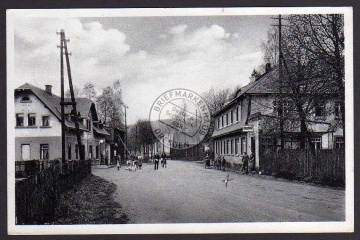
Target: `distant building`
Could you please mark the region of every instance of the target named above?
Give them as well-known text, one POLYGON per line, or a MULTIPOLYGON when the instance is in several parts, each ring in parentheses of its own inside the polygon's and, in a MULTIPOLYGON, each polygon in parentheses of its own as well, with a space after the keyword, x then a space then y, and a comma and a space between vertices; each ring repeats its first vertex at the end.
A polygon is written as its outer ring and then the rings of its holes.
MULTIPOLYGON (((27 83, 15 89, 15 161, 39 159, 41 160, 50 159, 62 158, 61 123, 61 116, 60 97, 52 93, 51 85, 46 85, 44 90, 27 83)), ((92 101, 86 98, 76 98, 79 123, 81 134, 82 149, 85 153, 85 159, 101 160, 101 156, 105 156, 105 137, 110 135, 99 121, 95 105, 92 101)), ((72 106, 65 106, 66 144, 66 159, 80 159, 79 148, 77 141, 74 118, 72 111, 72 106)))
MULTIPOLYGON (((278 68, 275 68, 260 76, 254 76, 250 83, 237 91, 236 97, 213 115, 215 122, 214 131, 212 137, 214 141, 214 149, 215 153, 226 159, 229 163, 240 164, 242 156, 245 152, 248 154, 253 153, 255 156, 255 163, 254 167, 258 169, 261 162, 261 154, 264 149, 270 148, 276 151, 280 146, 279 132, 276 128, 279 122, 278 103, 276 103, 276 97, 279 93, 279 85, 278 68)), ((343 125, 340 118, 340 114, 339 105, 331 94, 323 96, 323 101, 315 108, 312 120, 307 122, 308 127, 311 132, 313 146, 317 149, 321 149, 344 148, 343 125)), ((289 148, 293 149, 300 148, 300 132, 299 121, 293 120, 294 126, 289 126, 289 124, 285 124, 284 129, 284 148, 289 148)), ((290 107, 285 100, 283 109, 284 113, 292 111, 290 107)))

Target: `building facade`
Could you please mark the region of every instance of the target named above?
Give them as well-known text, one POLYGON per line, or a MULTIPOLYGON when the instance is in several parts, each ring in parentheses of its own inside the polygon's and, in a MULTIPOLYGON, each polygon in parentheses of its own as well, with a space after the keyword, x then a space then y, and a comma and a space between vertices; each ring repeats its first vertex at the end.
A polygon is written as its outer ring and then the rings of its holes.
MULTIPOLYGON (((61 136, 61 116, 60 97, 53 94, 50 85, 46 85, 44 90, 27 83, 15 89, 15 161, 26 160, 33 160, 37 159, 42 160, 61 159, 62 155, 61 136)), ((103 127, 98 118, 95 105, 91 100, 84 98, 77 98, 76 100, 81 136, 82 145, 79 147, 77 142, 74 118, 74 114, 71 107, 65 105, 65 118, 66 132, 65 139, 66 143, 65 148, 65 154, 67 160, 80 159, 79 151, 80 147, 85 153, 85 158, 88 159, 100 160, 105 148, 105 137, 109 134, 103 127)))
MULTIPOLYGON (((282 102, 282 107, 279 108, 279 85, 278 68, 270 69, 264 74, 253 80, 249 84, 238 90, 236 97, 213 115, 215 122, 214 131, 212 137, 214 141, 214 152, 224 158, 229 162, 233 164, 241 164, 242 157, 246 152, 249 156, 252 153, 255 157, 255 162, 250 167, 254 169, 259 169, 261 159, 261 153, 264 149, 269 148, 275 150, 281 147, 279 124, 280 109, 285 119, 283 129, 284 148, 289 148, 294 149, 301 148, 302 133, 299 120, 292 117, 293 107, 290 102, 285 96, 282 102)), ((304 148, 307 148, 311 146, 317 149, 321 149, 344 148, 343 126, 340 114, 340 109, 335 97, 330 94, 323 96, 323 100, 317 104, 309 114, 306 123, 307 129, 311 138, 311 145, 304 148)))

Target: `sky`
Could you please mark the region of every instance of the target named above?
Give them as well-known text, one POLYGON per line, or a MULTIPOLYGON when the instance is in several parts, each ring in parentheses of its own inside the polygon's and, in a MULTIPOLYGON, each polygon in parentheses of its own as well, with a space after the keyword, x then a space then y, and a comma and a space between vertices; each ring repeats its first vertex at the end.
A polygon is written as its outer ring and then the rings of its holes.
POLYGON ((124 102, 128 105, 127 116, 128 125, 134 123, 139 119, 148 119, 151 106, 158 96, 171 89, 180 88, 185 88, 201 94, 213 87, 216 89, 233 88, 246 85, 253 69, 263 63, 263 58, 261 52, 261 42, 266 40, 267 33, 274 21, 270 16, 228 16, 200 16, 122 17, 38 17, 16 18, 14 22, 14 66, 15 88, 27 82, 41 88, 46 84, 52 85, 54 94, 60 95, 60 51, 57 47, 60 43, 60 37, 55 33, 61 29, 65 30, 66 37, 70 40, 67 47, 71 53, 70 60, 73 83, 81 89, 86 82, 91 82, 99 93, 107 86, 111 85, 116 80, 120 80, 122 85, 124 102))

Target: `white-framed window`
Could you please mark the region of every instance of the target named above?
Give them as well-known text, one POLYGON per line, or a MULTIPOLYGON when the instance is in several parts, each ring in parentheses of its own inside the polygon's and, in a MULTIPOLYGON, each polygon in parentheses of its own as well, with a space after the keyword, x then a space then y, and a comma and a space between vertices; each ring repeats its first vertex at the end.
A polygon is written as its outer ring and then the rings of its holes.
POLYGON ((21 152, 22 160, 30 160, 30 144, 22 144, 21 147, 21 152))
POLYGON ((233 124, 234 120, 234 110, 231 110, 230 117, 230 123, 233 124))
POLYGON ((318 102, 315 107, 314 110, 315 117, 320 117, 325 116, 325 104, 322 100, 321 102, 318 102))
POLYGON ((224 125, 224 115, 222 115, 221 118, 221 126, 223 129, 224 125))
POLYGON ((236 138, 235 141, 235 155, 239 154, 238 153, 239 142, 239 138, 236 138))
POLYGON ((36 114, 34 113, 29 113, 28 116, 28 126, 36 126, 36 114))
POLYGON ((246 137, 242 137, 244 138, 241 138, 241 154, 244 154, 246 151, 246 137))
POLYGON ((321 149, 322 147, 321 148, 322 144, 321 137, 314 137, 312 138, 311 139, 311 140, 313 144, 312 144, 315 149, 321 149))
POLYGON ((226 113, 226 126, 230 125, 229 124, 229 113, 226 113))
POLYGON ((218 117, 217 120, 217 126, 219 130, 220 128, 220 117, 218 117))
POLYGON ((229 152, 230 140, 227 140, 226 149, 226 154, 229 154, 229 152))
POLYGON ((40 144, 40 159, 43 160, 48 160, 49 158, 49 145, 47 144, 40 144))
POLYGON ((238 122, 240 120, 239 115, 240 114, 239 110, 239 106, 237 106, 236 109, 236 122, 238 122))
POLYGON ((342 111, 341 110, 341 103, 338 101, 336 101, 334 105, 334 113, 336 118, 340 118, 341 116, 342 111))
POLYGON ((42 126, 50 126, 50 116, 49 115, 46 115, 42 116, 42 126))
POLYGON ((335 148, 338 149, 343 149, 345 148, 344 137, 335 137, 335 148))
POLYGON ((20 113, 16 114, 16 126, 24 126, 24 115, 23 113, 20 113))
POLYGON ((231 143, 231 144, 230 151, 231 149, 230 153, 233 154, 234 154, 234 141, 232 138, 231 143))

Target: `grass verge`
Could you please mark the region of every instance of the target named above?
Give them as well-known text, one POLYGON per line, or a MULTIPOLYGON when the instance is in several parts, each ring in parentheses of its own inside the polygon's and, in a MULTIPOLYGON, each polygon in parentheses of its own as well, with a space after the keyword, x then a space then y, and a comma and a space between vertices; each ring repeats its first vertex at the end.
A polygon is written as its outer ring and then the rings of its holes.
POLYGON ((56 210, 54 224, 124 224, 130 219, 123 213, 119 204, 114 201, 113 196, 116 189, 116 185, 96 176, 89 174, 79 183, 69 190, 61 194, 59 204, 56 210))

